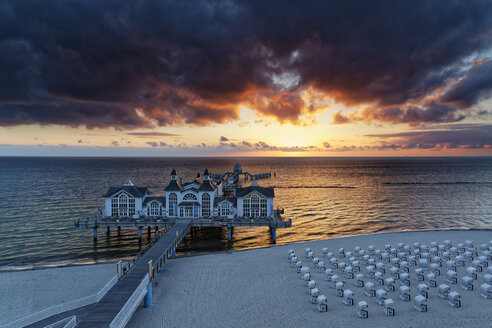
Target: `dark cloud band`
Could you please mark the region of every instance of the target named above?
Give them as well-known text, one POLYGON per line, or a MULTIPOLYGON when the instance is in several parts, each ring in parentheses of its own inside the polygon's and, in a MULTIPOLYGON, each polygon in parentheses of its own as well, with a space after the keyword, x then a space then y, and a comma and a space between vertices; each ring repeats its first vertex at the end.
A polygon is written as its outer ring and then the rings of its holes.
MULTIPOLYGON (((275 117, 280 121, 298 123, 302 114, 315 112, 317 108, 300 97, 308 88, 321 92, 346 105, 369 104, 373 107, 364 116, 369 120, 398 123, 433 122, 449 122, 461 120, 470 113, 469 107, 489 97, 492 86, 492 64, 486 61, 470 68, 470 58, 481 56, 492 47, 492 2, 488 1, 344 1, 196 1, 139 0, 128 2, 113 0, 26 1, 4 0, 0 5, 0 126, 24 124, 51 124, 128 129, 183 124, 205 125, 238 119, 238 104, 250 105, 263 115, 275 117), (424 98, 450 85, 454 85, 431 102, 424 98)), ((340 114, 335 121, 348 123, 351 119, 340 114)))

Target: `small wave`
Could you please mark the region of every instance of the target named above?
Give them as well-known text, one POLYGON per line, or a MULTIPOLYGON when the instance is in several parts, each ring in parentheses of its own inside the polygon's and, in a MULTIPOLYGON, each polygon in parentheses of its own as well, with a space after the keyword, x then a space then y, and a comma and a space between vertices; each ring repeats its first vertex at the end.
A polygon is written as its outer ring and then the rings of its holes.
POLYGON ((274 186, 274 188, 285 189, 338 189, 336 188, 345 189, 353 189, 357 187, 351 186, 274 186))
POLYGON ((56 262, 48 263, 30 264, 14 266, 10 265, 0 266, 0 272, 13 272, 17 271, 38 270, 54 268, 71 267, 77 266, 110 263, 116 261, 113 259, 109 261, 101 261, 97 263, 93 261, 67 262, 56 262))
POLYGON ((34 268, 34 266, 30 265, 25 265, 23 266, 0 266, 0 272, 13 271, 21 271, 30 270, 34 268))
POLYGON ((488 185, 492 184, 492 182, 482 182, 476 181, 478 182, 472 182, 458 181, 456 182, 385 182, 382 184, 387 185, 472 185, 479 184, 488 185))

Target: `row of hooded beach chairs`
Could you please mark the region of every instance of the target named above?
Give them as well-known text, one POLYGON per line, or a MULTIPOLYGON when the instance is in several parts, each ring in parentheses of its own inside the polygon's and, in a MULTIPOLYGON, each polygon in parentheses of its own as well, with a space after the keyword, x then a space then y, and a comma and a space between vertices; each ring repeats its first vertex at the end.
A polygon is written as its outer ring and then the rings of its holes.
MULTIPOLYGON (((312 264, 315 270, 325 275, 325 279, 330 282, 331 288, 335 289, 336 296, 342 298, 345 305, 354 306, 354 292, 348 289, 344 289, 345 285, 336 272, 347 279, 356 279, 356 287, 364 287, 364 294, 369 297, 375 297, 377 304, 384 307, 384 313, 388 316, 395 316, 394 301, 388 297, 388 292, 395 292, 395 280, 400 280, 399 296, 402 301, 410 301, 410 267, 415 265, 415 278, 417 282, 417 294, 414 298, 414 308, 421 312, 427 312, 427 300, 429 293, 429 287, 434 288, 438 287, 436 277, 441 275, 444 262, 446 267, 446 280, 451 284, 457 284, 457 278, 456 267, 464 267, 467 263, 471 263, 471 267, 466 267, 466 275, 461 278, 461 287, 466 290, 473 290, 473 281, 477 280, 479 272, 487 272, 483 277, 483 283, 480 287, 480 295, 488 299, 492 299, 492 266, 487 265, 492 261, 491 253, 492 243, 480 245, 480 256, 472 241, 467 241, 454 247, 450 241, 446 240, 442 246, 433 241, 430 246, 414 243, 413 247, 399 243, 397 248, 386 245, 384 251, 379 250, 372 246, 368 247, 368 255, 361 247, 356 247, 353 253, 340 248, 337 256, 347 262, 339 262, 334 254, 329 252, 327 248, 322 248, 322 260, 314 256, 314 252, 309 247, 305 251, 305 256, 312 264), (364 282, 365 278, 361 271, 361 263, 365 265, 366 277, 375 281, 364 282), (387 263, 392 265, 388 273, 390 277, 384 278, 387 263), (382 287, 376 290, 376 286, 382 287)), ((293 250, 289 250, 289 260, 292 267, 296 268, 309 292, 312 304, 317 304, 318 310, 322 312, 327 312, 327 299, 325 295, 321 295, 311 275, 310 268, 303 265, 293 250)), ((451 290, 449 286, 442 283, 439 287, 439 297, 448 300, 449 305, 455 307, 461 307, 460 293, 451 290)), ((357 315, 362 318, 368 318, 368 305, 366 301, 359 301, 357 305, 357 315)))

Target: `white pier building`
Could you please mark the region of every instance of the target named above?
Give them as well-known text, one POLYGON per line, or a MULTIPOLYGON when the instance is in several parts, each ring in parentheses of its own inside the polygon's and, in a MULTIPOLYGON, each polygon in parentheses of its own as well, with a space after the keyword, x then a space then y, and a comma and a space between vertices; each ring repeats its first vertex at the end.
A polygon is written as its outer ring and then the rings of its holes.
MULTIPOLYGON (((124 217, 129 218, 152 217, 175 218, 255 218, 274 219, 274 208, 273 204, 274 194, 274 187, 260 187, 254 180, 248 187, 240 187, 237 183, 233 185, 220 179, 211 179, 208 170, 204 171, 202 178, 198 175, 194 181, 182 183, 175 169, 173 169, 170 176, 170 182, 164 190, 165 196, 153 197, 148 187, 137 187, 129 180, 120 187, 111 187, 103 196, 105 200, 104 217, 124 217), (223 193, 224 186, 229 190, 233 188, 233 195, 223 193)), ((234 172, 238 171, 239 164, 236 164, 234 172)))

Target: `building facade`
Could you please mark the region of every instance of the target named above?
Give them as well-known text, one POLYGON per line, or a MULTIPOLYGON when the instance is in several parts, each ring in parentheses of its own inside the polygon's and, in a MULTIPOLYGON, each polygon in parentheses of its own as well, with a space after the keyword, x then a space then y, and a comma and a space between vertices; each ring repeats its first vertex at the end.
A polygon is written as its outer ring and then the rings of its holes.
POLYGON ((170 178, 170 182, 164 190, 165 196, 155 197, 150 195, 150 190, 146 187, 136 187, 129 180, 120 187, 111 187, 103 196, 105 200, 104 217, 127 217, 132 218, 147 217, 180 218, 273 218, 274 214, 273 207, 274 191, 273 187, 262 188, 254 180, 249 187, 238 187, 234 189, 233 197, 224 197, 222 190, 222 183, 211 179, 208 170, 204 171, 202 178, 198 175, 194 181, 183 183, 173 168, 170 178))

